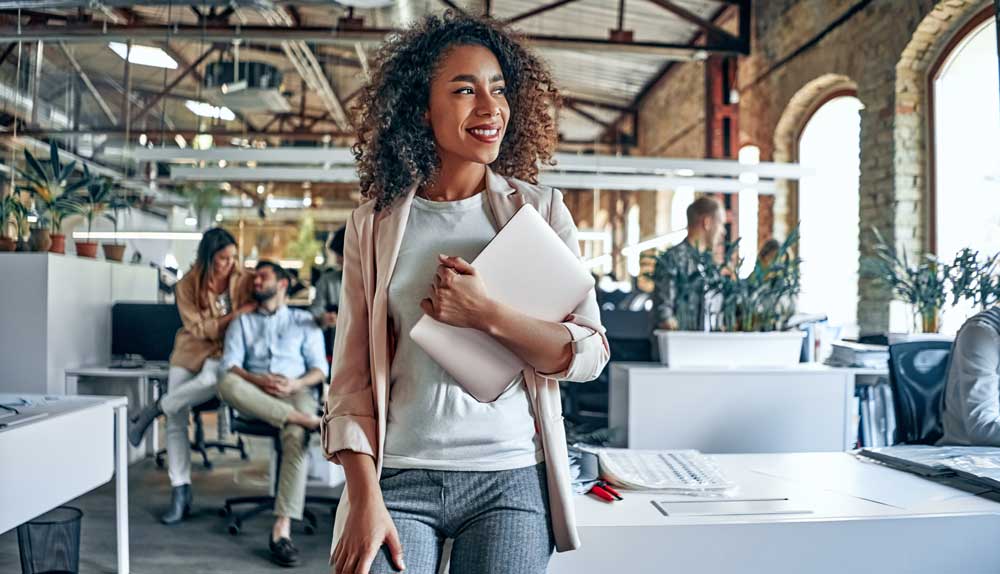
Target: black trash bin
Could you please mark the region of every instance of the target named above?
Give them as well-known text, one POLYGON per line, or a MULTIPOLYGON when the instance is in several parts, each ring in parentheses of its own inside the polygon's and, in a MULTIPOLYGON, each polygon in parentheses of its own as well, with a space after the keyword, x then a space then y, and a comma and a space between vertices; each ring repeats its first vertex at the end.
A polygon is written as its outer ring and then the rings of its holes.
POLYGON ((62 506, 44 514, 33 520, 21 525, 17 528, 22 574, 62 574, 67 573, 78 574, 79 562, 82 511, 74 507, 62 506))

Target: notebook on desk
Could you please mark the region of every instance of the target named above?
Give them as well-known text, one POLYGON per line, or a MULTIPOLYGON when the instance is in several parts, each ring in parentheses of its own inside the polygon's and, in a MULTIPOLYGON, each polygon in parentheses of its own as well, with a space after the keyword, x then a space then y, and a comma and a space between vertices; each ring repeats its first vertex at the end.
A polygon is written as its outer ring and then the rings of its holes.
MULTIPOLYGON (((535 318, 557 322, 561 321, 577 307, 593 286, 593 279, 579 259, 532 206, 525 204, 507 223, 471 263, 480 275, 491 298, 535 318)), ((491 402, 505 391, 526 365, 522 360, 496 340, 481 331, 447 325, 424 315, 410 331, 411 339, 480 402, 491 402)))

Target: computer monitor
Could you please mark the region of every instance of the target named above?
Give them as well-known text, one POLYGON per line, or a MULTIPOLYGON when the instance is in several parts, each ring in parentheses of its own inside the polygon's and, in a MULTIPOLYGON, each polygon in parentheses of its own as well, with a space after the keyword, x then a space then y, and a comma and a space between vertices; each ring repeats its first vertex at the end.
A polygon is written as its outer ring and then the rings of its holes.
POLYGON ((167 303, 141 303, 119 302, 112 305, 112 355, 119 358, 128 355, 139 355, 146 361, 167 362, 172 351, 175 337, 182 324, 176 305, 167 303))

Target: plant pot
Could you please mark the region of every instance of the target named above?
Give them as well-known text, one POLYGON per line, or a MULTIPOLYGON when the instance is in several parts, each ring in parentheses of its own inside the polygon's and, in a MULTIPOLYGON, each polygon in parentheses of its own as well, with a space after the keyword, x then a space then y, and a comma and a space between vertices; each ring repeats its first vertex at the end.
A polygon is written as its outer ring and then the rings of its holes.
POLYGON ((65 254, 65 235, 61 234, 51 234, 51 245, 49 249, 51 253, 65 254))
POLYGON ((661 363, 673 368, 696 367, 768 367, 791 366, 799 363, 803 337, 807 334, 802 331, 764 332, 706 332, 657 330, 653 332, 658 339, 661 363))
POLYGON ((0 239, 0 252, 12 252, 16 250, 17 244, 16 240, 9 238, 4 237, 0 239))
POLYGON ((101 245, 105 256, 106 260, 121 262, 124 256, 126 246, 122 244, 106 244, 101 245))
POLYGON ((48 229, 39 228, 31 229, 30 236, 30 246, 32 251, 39 252, 48 252, 52 244, 52 240, 48 229))
POLYGON ((81 257, 96 258, 99 244, 95 242, 75 242, 77 255, 81 257))

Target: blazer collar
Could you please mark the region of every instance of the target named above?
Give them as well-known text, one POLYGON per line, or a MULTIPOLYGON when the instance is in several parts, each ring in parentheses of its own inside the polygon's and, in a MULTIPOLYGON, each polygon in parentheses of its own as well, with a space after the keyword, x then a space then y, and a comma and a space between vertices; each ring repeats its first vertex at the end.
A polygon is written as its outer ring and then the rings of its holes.
MULTIPOLYGON (((377 213, 375 219, 374 239, 377 286, 386 286, 391 278, 396 262, 413 200, 417 188, 415 184, 393 203, 388 209, 377 213)), ((502 176, 497 174, 487 167, 486 174, 486 191, 493 227, 498 231, 523 203, 522 195, 502 176)))

